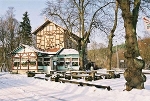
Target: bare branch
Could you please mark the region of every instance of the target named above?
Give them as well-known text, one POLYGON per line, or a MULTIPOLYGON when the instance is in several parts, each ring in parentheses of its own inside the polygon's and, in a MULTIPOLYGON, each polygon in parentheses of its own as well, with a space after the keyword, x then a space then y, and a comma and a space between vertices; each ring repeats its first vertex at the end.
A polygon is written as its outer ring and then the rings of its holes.
POLYGON ((96 10, 92 17, 91 24, 90 22, 89 30, 87 32, 86 38, 84 39, 85 43, 87 41, 89 36, 90 36, 90 34, 94 20, 97 13, 103 8, 112 3, 115 3, 113 2, 108 2, 108 3, 96 10))

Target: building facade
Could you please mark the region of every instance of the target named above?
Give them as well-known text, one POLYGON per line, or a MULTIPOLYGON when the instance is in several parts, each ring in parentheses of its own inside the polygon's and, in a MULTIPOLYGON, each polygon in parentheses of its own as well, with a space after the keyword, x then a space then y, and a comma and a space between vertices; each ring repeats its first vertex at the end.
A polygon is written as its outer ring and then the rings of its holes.
POLYGON ((33 47, 26 45, 22 45, 18 47, 11 53, 12 55, 12 70, 17 72, 20 73, 24 73, 28 71, 43 72, 49 73, 50 70, 67 70, 73 68, 71 69, 78 70, 79 68, 79 54, 77 50, 78 50, 78 43, 80 40, 80 38, 76 35, 71 33, 70 35, 67 31, 67 30, 48 20, 45 21, 45 22, 32 33, 33 34, 36 36, 36 47, 33 48, 33 47))
POLYGON ((56 49, 50 52, 46 52, 38 50, 35 48, 27 45, 23 45, 23 44, 18 47, 12 52, 11 51, 12 57, 12 72, 23 73, 25 73, 29 71, 40 72, 50 73, 51 70, 61 71, 65 71, 70 69, 75 70, 79 70, 79 52, 74 49, 66 49, 62 48, 58 50, 56 50, 56 49))
POLYGON ((59 48, 59 49, 62 48, 68 49, 70 48, 78 50, 78 42, 80 38, 77 35, 73 34, 69 34, 66 29, 63 28, 52 22, 48 20, 46 20, 45 23, 44 23, 39 27, 31 34, 34 34, 36 37, 36 48, 42 50, 46 51, 50 49, 59 48))

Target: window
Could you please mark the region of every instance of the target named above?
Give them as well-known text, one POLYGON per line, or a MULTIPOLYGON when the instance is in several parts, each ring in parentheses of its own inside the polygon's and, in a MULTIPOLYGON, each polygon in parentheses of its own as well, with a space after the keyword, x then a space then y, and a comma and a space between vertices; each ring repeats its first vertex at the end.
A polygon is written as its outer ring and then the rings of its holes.
POLYGON ((43 66, 43 62, 42 64, 43 60, 42 62, 43 58, 38 58, 38 66, 43 66))
POLYGON ((59 61, 64 61, 64 58, 59 58, 59 61))
POLYGON ((65 63, 64 62, 65 59, 63 58, 58 58, 57 66, 64 66, 65 63))
POLYGON ((42 62, 38 62, 38 66, 43 66, 43 63, 42 62))
POLYGON ((50 66, 50 62, 44 62, 44 66, 50 66))
POLYGON ((64 66, 64 62, 57 62, 57 66, 64 66))
POLYGON ((14 66, 16 67, 19 66, 19 62, 14 62, 14 66))
POLYGON ((71 64, 69 63, 71 62, 66 62, 67 65, 71 64))
POLYGON ((44 64, 42 65, 46 66, 50 66, 50 58, 44 58, 44 64))
POLYGON ((27 62, 23 62, 20 64, 24 67, 25 67, 29 64, 27 62))
POLYGON ((50 58, 44 58, 44 61, 50 61, 50 58))
POLYGON ((78 66, 78 62, 72 62, 72 66, 78 66))
POLYGON ((72 58, 72 66, 78 66, 78 58, 72 58))
POLYGON ((36 66, 36 62, 31 61, 30 64, 30 66, 36 66))

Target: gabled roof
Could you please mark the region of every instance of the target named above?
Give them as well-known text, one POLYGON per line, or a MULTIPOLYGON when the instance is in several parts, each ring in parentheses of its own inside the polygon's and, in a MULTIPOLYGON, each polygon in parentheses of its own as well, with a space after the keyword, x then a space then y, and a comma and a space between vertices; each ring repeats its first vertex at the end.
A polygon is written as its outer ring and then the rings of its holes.
POLYGON ((41 51, 37 49, 32 46, 22 44, 13 51, 10 53, 14 55, 18 53, 20 49, 21 51, 22 47, 24 50, 26 48, 30 50, 39 54, 39 56, 50 55, 50 56, 57 55, 62 55, 75 54, 79 54, 79 52, 77 50, 73 49, 65 49, 63 48, 59 49, 61 48, 50 49, 45 52, 43 51, 41 51))
POLYGON ((18 52, 19 50, 23 48, 27 48, 31 50, 31 51, 38 52, 40 50, 35 49, 35 48, 28 45, 21 44, 21 45, 12 51, 11 54, 14 54, 18 52))
POLYGON ((38 34, 36 33, 45 27, 45 26, 51 23, 52 23, 57 26, 65 30, 66 30, 66 29, 60 26, 49 20, 46 20, 44 23, 33 32, 31 33, 34 34, 38 34))
POLYGON ((41 51, 32 46, 21 44, 21 45, 11 52, 11 54, 15 54, 19 52, 18 51, 22 48, 28 48, 28 49, 37 53, 47 54, 50 55, 54 55, 60 52, 63 48, 59 49, 46 51, 47 52, 41 51))
MULTIPOLYGON (((68 31, 66 29, 51 21, 47 19, 44 23, 33 32, 31 33, 36 35, 38 31, 39 31, 44 28, 44 27, 50 23, 52 23, 57 26, 63 29, 65 30, 63 31, 68 31)), ((75 38, 75 40, 80 40, 80 38, 76 35, 72 33, 71 32, 71 37, 75 38)))
POLYGON ((39 52, 41 51, 35 48, 35 47, 23 44, 22 45, 22 46, 31 50, 35 52, 39 52))

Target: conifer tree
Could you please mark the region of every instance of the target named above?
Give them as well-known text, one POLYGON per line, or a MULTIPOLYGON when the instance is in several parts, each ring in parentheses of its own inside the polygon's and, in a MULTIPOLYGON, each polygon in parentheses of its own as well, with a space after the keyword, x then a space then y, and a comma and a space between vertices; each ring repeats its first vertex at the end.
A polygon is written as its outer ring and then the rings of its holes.
POLYGON ((20 23, 20 29, 21 27, 20 36, 20 41, 22 44, 31 45, 32 45, 32 39, 31 28, 30 21, 28 16, 28 12, 26 11, 23 15, 23 19, 22 17, 23 21, 21 22, 20 23))

